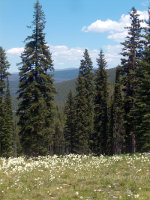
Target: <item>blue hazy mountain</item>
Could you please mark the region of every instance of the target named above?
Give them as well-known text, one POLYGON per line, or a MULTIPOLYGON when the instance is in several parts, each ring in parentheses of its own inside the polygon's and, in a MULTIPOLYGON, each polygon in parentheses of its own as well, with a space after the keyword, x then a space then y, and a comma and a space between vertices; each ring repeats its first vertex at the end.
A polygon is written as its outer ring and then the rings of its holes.
MULTIPOLYGON (((77 78, 79 70, 80 69, 75 68, 73 69, 68 69, 60 70, 56 70, 52 73, 53 75, 53 76, 55 83, 59 83, 65 81, 77 78)), ((16 84, 19 80, 19 74, 17 73, 13 73, 15 74, 11 74, 11 76, 9 78, 10 82, 16 82, 16 84)))
MULTIPOLYGON (((75 90, 76 84, 75 84, 77 76, 78 76, 79 69, 65 69, 63 70, 58 70, 54 71, 53 75, 55 87, 56 87, 57 92, 55 96, 55 102, 58 103, 64 103, 66 99, 66 97, 70 89, 75 93, 75 90)), ((13 102, 13 106, 16 110, 17 101, 16 97, 17 95, 16 93, 18 89, 19 78, 19 74, 15 73, 17 74, 13 74, 9 77, 10 85, 10 90, 13 102)), ((112 69, 107 69, 108 77, 108 79, 110 83, 114 83, 115 79, 115 75, 116 69, 114 68, 110 68, 112 69)))

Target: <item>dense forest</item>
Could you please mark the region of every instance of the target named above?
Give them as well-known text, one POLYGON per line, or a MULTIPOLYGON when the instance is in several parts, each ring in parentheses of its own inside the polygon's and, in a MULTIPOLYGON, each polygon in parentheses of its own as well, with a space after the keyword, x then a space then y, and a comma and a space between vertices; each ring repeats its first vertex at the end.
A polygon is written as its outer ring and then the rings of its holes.
POLYGON ((57 91, 55 87, 53 75, 54 69, 52 55, 46 42, 44 30, 46 21, 45 16, 39 1, 36 1, 34 8, 34 19, 32 23, 32 34, 25 39, 25 47, 21 57, 21 63, 19 63, 19 83, 17 88, 17 102, 11 90, 13 87, 9 78, 9 69, 10 65, 7 59, 5 50, 0 46, 0 156, 3 157, 17 156, 21 155, 30 156, 52 155, 54 154, 61 155, 73 153, 80 154, 109 155, 150 151, 150 10, 148 9, 149 20, 145 21, 146 27, 141 26, 142 22, 139 18, 139 15, 134 7, 131 9, 130 16, 131 23, 129 27, 125 27, 129 32, 122 45, 122 54, 121 64, 113 70, 115 82, 108 72, 106 58, 102 49, 97 56, 97 68, 94 67, 87 48, 83 53, 83 58, 81 59, 77 79, 70 80, 66 90, 65 82, 57 85, 57 91), (12 108, 12 102, 15 101, 18 105, 12 108), (65 96, 60 92, 65 91, 65 96), (61 90, 64 84, 65 89, 61 90), (62 97, 63 101, 59 102, 62 97))

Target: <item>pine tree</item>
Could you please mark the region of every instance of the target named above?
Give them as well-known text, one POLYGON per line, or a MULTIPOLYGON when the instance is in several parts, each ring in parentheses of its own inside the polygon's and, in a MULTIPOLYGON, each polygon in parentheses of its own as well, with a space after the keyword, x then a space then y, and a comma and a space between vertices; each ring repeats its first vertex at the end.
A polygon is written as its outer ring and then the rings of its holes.
POLYGON ((86 154, 90 152, 91 142, 91 140, 93 132, 93 87, 94 89, 93 82, 93 71, 92 73, 93 67, 92 62, 87 49, 86 48, 82 59, 81 62, 79 70, 79 75, 77 80, 76 97, 75 96, 76 102, 76 133, 78 136, 78 140, 80 140, 81 141, 77 141, 79 149, 80 149, 78 153, 82 153, 86 154), (82 98, 82 102, 81 100, 82 98))
POLYGON ((5 84, 7 78, 9 74, 8 71, 7 71, 10 65, 7 60, 6 54, 4 49, 1 46, 0 49, 0 156, 5 156, 5 154, 7 150, 7 142, 5 140, 5 133, 4 129, 5 121, 5 106, 4 97, 6 85, 5 84))
POLYGON ((136 111, 135 109, 136 115, 136 124, 137 122, 136 131, 137 147, 137 151, 142 152, 146 151, 150 151, 150 104, 150 10, 149 8, 148 13, 149 19, 146 21, 147 25, 147 27, 143 30, 145 30, 144 39, 144 49, 142 53, 142 59, 140 63, 139 62, 140 68, 139 66, 137 70, 138 82, 137 92, 136 105, 136 111))
POLYGON ((53 71, 53 65, 51 57, 51 53, 49 52, 49 48, 45 41, 45 35, 43 31, 45 27, 45 16, 42 10, 42 7, 37 0, 34 7, 34 19, 32 23, 33 31, 32 35, 27 37, 25 41, 26 43, 24 51, 21 56, 22 62, 19 64, 21 65, 19 74, 20 76, 19 90, 18 90, 20 102, 18 107, 18 111, 17 113, 19 117, 20 134, 21 142, 23 153, 29 156, 32 155, 32 156, 45 155, 49 153, 51 145, 53 132, 52 128, 53 126, 53 111, 54 89, 52 75, 48 72, 53 71))
POLYGON ((89 141, 88 118, 87 112, 88 110, 88 101, 86 97, 87 92, 85 86, 84 77, 79 73, 78 79, 77 80, 77 84, 75 102, 75 107, 76 111, 75 118, 75 125, 76 125, 75 129, 74 142, 75 146, 73 146, 73 152, 76 153, 81 154, 85 154, 89 153, 89 141))
POLYGON ((65 144, 66 153, 74 153, 75 144, 74 143, 75 125, 76 127, 75 122, 75 103, 72 91, 70 90, 68 94, 68 95, 65 105, 65 115, 66 117, 64 130, 65 144))
POLYGON ((6 54, 4 49, 1 47, 0 48, 0 96, 4 95, 4 91, 6 86, 5 87, 5 82, 9 74, 8 71, 10 65, 8 61, 7 60, 6 54))
POLYGON ((107 83, 107 73, 105 69, 107 65, 106 60, 105 60, 103 51, 101 49, 99 56, 98 60, 97 58, 98 70, 96 71, 95 88, 96 86, 95 91, 94 110, 94 140, 94 144, 93 149, 94 153, 98 154, 107 154, 107 150, 108 132, 108 115, 107 104, 108 100, 107 83))
POLYGON ((92 142, 93 128, 93 122, 94 108, 93 104, 94 90, 94 82, 93 65, 87 49, 86 48, 84 52, 83 59, 81 60, 81 64, 79 69, 79 73, 84 79, 84 84, 86 92, 87 105, 88 109, 86 110, 88 131, 88 140, 89 150, 90 152, 92 147, 93 141, 92 142))
POLYGON ((121 59, 123 80, 124 101, 124 106, 125 116, 124 121, 126 138, 125 136, 126 144, 126 153, 134 153, 136 150, 136 142, 135 135, 136 125, 134 122, 134 118, 135 114, 134 111, 135 107, 136 91, 137 85, 136 70, 138 65, 138 61, 140 57, 141 43, 140 44, 141 30, 139 16, 136 10, 133 6, 131 13, 130 14, 131 26, 127 27, 128 31, 128 37, 127 35, 126 40, 123 44, 123 52, 122 54, 124 58, 121 59))
POLYGON ((5 113, 4 118, 4 124, 3 128, 4 136, 3 138, 5 141, 4 154, 2 154, 6 157, 13 156, 14 154, 13 149, 14 151, 13 144, 14 128, 13 120, 13 116, 11 100, 10 92, 9 87, 9 81, 7 76, 7 84, 5 97, 4 108, 5 113))
POLYGON ((114 91, 114 95, 112 109, 112 124, 113 137, 111 139, 113 142, 113 154, 119 154, 123 153, 123 144, 124 140, 123 129, 123 107, 122 90, 120 74, 120 69, 121 68, 117 67, 116 72, 116 78, 114 91))

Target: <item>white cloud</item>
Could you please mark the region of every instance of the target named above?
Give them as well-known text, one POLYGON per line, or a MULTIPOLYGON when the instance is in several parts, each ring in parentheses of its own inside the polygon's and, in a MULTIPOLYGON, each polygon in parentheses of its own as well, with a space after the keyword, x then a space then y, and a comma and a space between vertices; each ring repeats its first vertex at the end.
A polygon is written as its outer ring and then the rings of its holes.
MULTIPOLYGON (((50 51, 52 54, 52 58, 54 61, 54 68, 57 69, 74 68, 78 68, 80 65, 80 61, 83 57, 83 55, 85 48, 76 47, 72 48, 70 48, 64 45, 59 45, 53 46, 55 45, 49 45, 50 47, 50 51)), ((120 63, 120 59, 121 55, 120 56, 121 49, 121 45, 108 45, 103 47, 104 52, 106 60, 108 64, 108 68, 111 67, 115 67, 120 63)), ((18 71, 18 70, 15 64, 20 62, 20 55, 23 50, 23 48, 12 48, 7 51, 8 59, 11 64, 10 70, 11 72, 15 72, 18 71)), ((93 66, 96 67, 97 67, 96 58, 98 58, 98 53, 99 55, 100 50, 96 49, 89 49, 89 54, 93 62, 93 66)))
MULTIPOLYGON (((88 26, 84 26, 82 29, 83 32, 90 32, 101 33, 108 32, 108 39, 113 39, 115 41, 119 42, 123 41, 127 34, 127 30, 123 28, 126 27, 130 26, 130 18, 129 14, 127 15, 122 14, 119 20, 118 21, 114 21, 110 19, 105 20, 107 21, 97 20, 88 26)), ((139 15, 139 19, 146 19, 148 18, 148 14, 147 11, 137 11, 137 12, 140 16, 139 15)), ((143 26, 145 26, 145 23, 140 24, 143 26)))
POLYGON ((14 55, 20 55, 24 50, 24 48, 22 47, 20 48, 12 48, 8 50, 7 49, 7 54, 14 55))
POLYGON ((121 32, 118 32, 109 34, 107 38, 110 39, 111 39, 117 42, 121 42, 124 41, 125 38, 128 34, 129 33, 125 30, 121 32))
MULTIPOLYGON (((66 68, 79 67, 80 65, 80 61, 83 57, 83 55, 85 48, 75 47, 77 48, 70 48, 64 45, 55 46, 51 45, 50 47, 51 53, 52 51, 52 56, 54 60, 54 66, 55 66, 60 69, 66 68)), ((108 67, 116 67, 120 62, 121 54, 120 56, 121 48, 122 48, 121 45, 108 45, 103 47, 104 52, 107 63, 108 63, 108 67)), ((98 58, 98 53, 99 55, 100 50, 96 49, 89 49, 89 54, 93 62, 93 66, 96 67, 97 67, 96 58, 98 58)))
POLYGON ((81 56, 83 52, 83 49, 81 48, 70 48, 64 45, 55 46, 51 45, 50 48, 51 51, 53 56, 54 56, 54 59, 59 57, 60 59, 63 58, 61 59, 72 60, 76 60, 80 59, 81 56))
POLYGON ((108 67, 116 67, 119 63, 120 65, 120 60, 121 56, 120 54, 122 47, 121 45, 106 45, 108 46, 104 46, 105 56, 106 60, 108 64, 108 67))
MULTIPOLYGON (((145 11, 137 11, 137 12, 139 15, 139 19, 142 20, 147 20, 148 18, 148 11, 147 10, 145 11)), ((143 21, 141 24, 142 27, 146 27, 148 25, 143 21)))
MULTIPOLYGON (((55 45, 49 45, 50 47, 50 51, 52 54, 52 58, 54 61, 54 67, 57 69, 72 68, 81 66, 80 65, 80 60, 82 59, 83 53, 85 49, 83 48, 78 47, 70 48, 64 45, 59 45, 53 46, 55 45)), ((11 64, 11 73, 14 69, 15 68, 17 70, 15 66, 17 65, 15 64, 20 62, 20 56, 24 49, 25 48, 12 48, 8 50, 7 49, 7 53, 8 59, 11 64)), ((95 58, 97 51, 95 50, 91 50, 88 52, 92 55, 91 56, 95 58)))
POLYGON ((120 24, 118 22, 110 20, 109 18, 108 20, 104 21, 98 20, 87 27, 88 26, 84 26, 82 29, 82 31, 89 32, 95 32, 100 33, 110 31, 115 31, 119 29, 120 29, 120 24))
MULTIPOLYGON (((59 68, 66 68, 79 67, 80 65, 80 61, 83 57, 83 55, 85 48, 76 47, 74 48, 70 48, 64 45, 55 46, 51 45, 50 46, 50 51, 52 52, 52 56, 54 61, 54 65, 59 68)), ((89 51, 90 56, 92 59, 94 63, 99 52, 98 50, 94 49, 89 51)))
MULTIPOLYGON (((80 61, 83 57, 83 55, 85 48, 75 47, 77 48, 70 48, 66 46, 62 45, 58 45, 60 46, 50 46, 50 47, 54 61, 54 65, 57 67, 61 68, 78 67, 80 66, 80 61)), ((116 67, 120 62, 121 55, 120 54, 122 46, 120 45, 108 45, 103 47, 104 52, 106 60, 108 64, 108 67, 116 67)), ((93 62, 94 67, 96 67, 96 58, 98 58, 98 53, 99 55, 100 50, 96 49, 89 49, 89 54, 93 62)))

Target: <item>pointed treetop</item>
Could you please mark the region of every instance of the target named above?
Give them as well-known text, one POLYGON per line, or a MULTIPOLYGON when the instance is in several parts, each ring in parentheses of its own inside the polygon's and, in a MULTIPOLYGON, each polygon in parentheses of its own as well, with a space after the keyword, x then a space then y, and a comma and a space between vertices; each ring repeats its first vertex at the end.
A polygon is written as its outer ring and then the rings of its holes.
POLYGON ((82 58, 81 62, 79 70, 79 73, 83 75, 81 76, 85 76, 86 75, 90 72, 91 72, 92 69, 93 71, 93 64, 90 57, 87 49, 86 48, 83 55, 83 60, 82 58))
POLYGON ((101 69, 105 69, 107 67, 107 63, 105 59, 105 57, 102 49, 101 49, 99 54, 99 58, 97 60, 98 67, 101 69))

